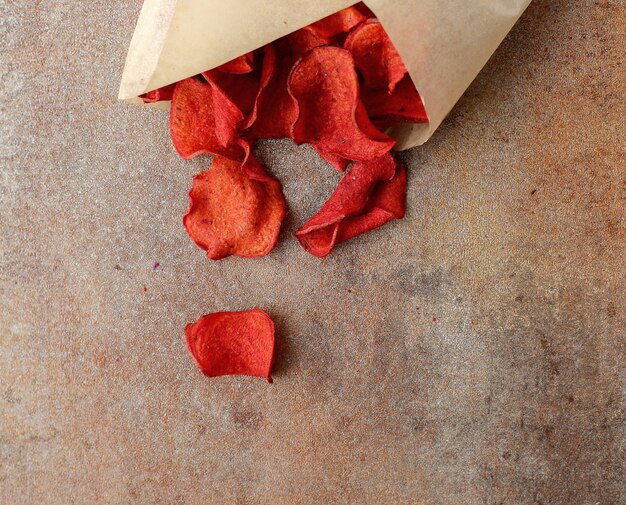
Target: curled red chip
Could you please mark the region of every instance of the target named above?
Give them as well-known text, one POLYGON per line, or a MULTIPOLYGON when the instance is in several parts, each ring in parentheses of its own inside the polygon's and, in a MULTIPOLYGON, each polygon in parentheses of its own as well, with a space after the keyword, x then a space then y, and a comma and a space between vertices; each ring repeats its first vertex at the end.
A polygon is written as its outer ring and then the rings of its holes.
POLYGON ((397 168, 396 173, 392 179, 379 184, 362 214, 353 216, 346 219, 339 228, 336 243, 342 242, 361 234, 377 228, 394 219, 400 219, 404 217, 406 204, 406 187, 407 179, 406 168, 401 160, 397 160, 397 168))
POLYGON ((327 152, 318 146, 313 146, 321 156, 340 172, 344 172, 351 161, 347 159, 335 154, 331 152, 327 152))
POLYGON ((295 100, 288 92, 288 79, 293 65, 303 54, 316 47, 328 44, 328 40, 324 39, 308 26, 288 35, 276 42, 265 47, 265 54, 261 82, 254 109, 247 122, 246 126, 252 135, 263 138, 291 138, 297 112, 295 100))
POLYGON ((296 236, 307 251, 318 257, 329 255, 335 244, 383 225, 390 220, 400 218, 404 215, 406 183, 406 171, 401 162, 396 162, 391 154, 388 153, 379 158, 364 162, 356 162, 341 182, 333 194, 316 215, 296 232, 296 236))
POLYGON ((199 154, 217 154, 233 159, 243 159, 244 154, 238 143, 238 135, 237 128, 243 117, 242 113, 234 103, 216 86, 210 83, 204 82, 197 78, 188 78, 178 83, 173 94, 170 115, 170 127, 172 140, 175 148, 183 158, 189 159, 199 154))
POLYGON ((230 255, 245 257, 255 257, 267 255, 275 246, 285 212, 285 202, 279 181, 263 173, 259 163, 252 167, 249 153, 245 165, 220 156, 214 157, 211 168, 195 176, 189 196, 189 208, 183 219, 183 223, 189 235, 199 247, 207 251, 207 256, 211 259, 220 259, 230 255), (257 174, 255 178, 249 176, 257 174))
POLYGON ((153 103, 161 101, 166 101, 171 100, 176 84, 174 83, 169 85, 153 90, 140 96, 145 103, 153 103))
POLYGON ((286 36, 279 43, 280 50, 291 55, 293 63, 308 51, 317 47, 330 44, 330 40, 322 36, 311 26, 307 26, 286 36))
POLYGON ((318 21, 309 26, 323 37, 329 39, 341 34, 349 32, 349 31, 360 23, 366 20, 366 16, 357 8, 355 6, 351 6, 318 21))
POLYGON ((297 118, 293 128, 294 140, 299 144, 307 142, 315 146, 318 150, 352 160, 366 160, 379 157, 393 147, 395 140, 377 130, 368 118, 366 113, 359 101, 359 84, 351 54, 345 49, 332 46, 322 46, 309 51, 292 70, 289 80, 289 91, 297 103, 297 118))
POLYGON ((218 87, 237 107, 241 112, 244 117, 248 117, 252 111, 259 88, 260 84, 260 71, 257 70, 244 74, 227 73, 216 69, 210 71, 206 71, 201 74, 204 79, 215 87, 218 87))
POLYGON ((362 94, 362 99, 368 114, 374 121, 378 125, 402 121, 406 122, 423 123, 428 123, 428 118, 419 94, 416 89, 414 84, 408 73, 398 84, 395 89, 393 94, 389 95, 385 90, 364 90, 362 94))
POLYGON ((204 375, 211 377, 227 375, 245 375, 265 378, 269 383, 273 382, 271 375, 274 349, 274 324, 269 315, 261 310, 255 309, 242 312, 221 312, 205 315, 196 322, 186 325, 185 332, 187 349, 204 375))
POLYGON ((356 28, 349 34, 343 46, 352 53, 356 66, 363 77, 364 88, 373 89, 388 89, 389 93, 393 92, 397 84, 407 72, 402 60, 382 25, 376 20, 369 20, 356 28))
POLYGON ((289 57, 281 53, 273 58, 266 58, 268 63, 264 67, 263 71, 266 78, 265 84, 260 89, 256 99, 254 116, 248 122, 251 134, 264 138, 278 138, 291 137, 291 132, 296 114, 295 103, 287 90, 287 80, 290 70, 289 57))
MULTIPOLYGON (((263 60, 258 89, 254 101, 253 107, 242 128, 250 132, 251 127, 256 123, 257 119, 268 120, 267 102, 269 94, 266 90, 274 81, 276 77, 277 68, 277 53, 273 44, 268 44, 264 46, 263 55, 263 60)), ((268 138, 266 135, 259 135, 255 130, 254 135, 256 136, 268 138)), ((273 113, 270 117, 274 117, 273 113)))
POLYGON ((252 71, 254 67, 253 63, 254 57, 253 51, 241 56, 221 65, 216 68, 223 72, 234 74, 244 74, 252 71))
POLYGON ((354 6, 356 8, 368 19, 376 18, 375 14, 362 2, 360 2, 354 6))

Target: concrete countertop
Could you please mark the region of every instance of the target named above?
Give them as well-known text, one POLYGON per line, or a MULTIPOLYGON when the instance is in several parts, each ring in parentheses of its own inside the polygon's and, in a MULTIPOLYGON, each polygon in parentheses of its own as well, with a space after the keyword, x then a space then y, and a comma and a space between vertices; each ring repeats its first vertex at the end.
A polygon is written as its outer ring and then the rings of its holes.
POLYGON ((207 160, 181 161, 170 144, 166 114, 118 103, 115 97, 126 51, 141 2, 74 2, 60 1, 5 4, 2 20, 2 140, 0 147, 0 503, 7 504, 411 504, 616 504, 624 499, 624 299, 623 2, 536 0, 430 142, 403 155, 409 168, 408 217, 340 246, 323 262, 305 253, 292 234, 329 196, 340 177, 309 148, 282 141, 262 143, 259 156, 283 182, 289 209, 280 243, 267 258, 209 261, 187 236, 181 224, 192 176, 206 166, 207 160), (276 320, 278 345, 273 385, 248 377, 204 378, 187 355, 182 332, 184 325, 211 311, 244 309, 261 306, 276 320))

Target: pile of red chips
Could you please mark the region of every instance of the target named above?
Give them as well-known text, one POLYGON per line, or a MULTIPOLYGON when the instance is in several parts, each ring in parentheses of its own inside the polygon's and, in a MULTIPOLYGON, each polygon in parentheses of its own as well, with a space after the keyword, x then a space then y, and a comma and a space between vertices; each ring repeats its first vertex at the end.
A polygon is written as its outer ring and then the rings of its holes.
POLYGON ((419 96, 400 57, 381 25, 363 4, 357 4, 290 34, 272 43, 209 71, 143 95, 144 102, 171 100, 170 128, 174 147, 186 160, 200 154, 215 154, 212 167, 196 176, 189 194, 190 205, 183 221, 189 235, 213 260, 230 256, 257 257, 269 253, 275 246, 285 211, 285 203, 280 183, 254 158, 253 149, 257 138, 291 138, 298 144, 309 143, 340 172, 348 171, 333 194, 316 215, 296 231, 296 236, 307 251, 319 257, 327 256, 336 244, 405 216, 406 168, 391 152, 396 142, 383 131, 399 122, 428 122, 427 117, 419 96))

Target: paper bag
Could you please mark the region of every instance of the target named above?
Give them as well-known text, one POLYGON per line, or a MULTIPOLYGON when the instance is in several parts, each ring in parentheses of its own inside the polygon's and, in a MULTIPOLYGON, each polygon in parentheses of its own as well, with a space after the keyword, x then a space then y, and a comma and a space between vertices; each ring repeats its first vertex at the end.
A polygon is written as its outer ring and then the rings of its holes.
MULTIPOLYGON (((355 0, 317 0, 313 2, 297 0, 145 0, 128 52, 118 98, 142 103, 139 95, 213 68, 353 4, 355 0)), ((390 133, 398 140, 397 149, 406 149, 423 143, 430 137, 485 64, 528 5, 531 0, 366 0, 366 4, 380 20, 402 58, 421 96, 429 118, 429 124, 399 124, 390 133)))

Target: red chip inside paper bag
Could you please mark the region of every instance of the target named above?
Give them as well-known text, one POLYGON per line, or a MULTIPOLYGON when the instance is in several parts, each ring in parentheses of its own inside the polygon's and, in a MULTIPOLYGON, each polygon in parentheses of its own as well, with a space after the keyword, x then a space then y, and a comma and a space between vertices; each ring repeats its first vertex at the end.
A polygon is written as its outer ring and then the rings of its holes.
POLYGON ((330 40, 319 33, 311 26, 310 25, 291 33, 278 42, 280 52, 291 55, 291 65, 307 52, 316 47, 331 44, 330 40))
POLYGON ((304 54, 314 48, 330 43, 309 27, 305 27, 284 37, 275 43, 266 45, 260 86, 256 101, 254 111, 248 119, 246 126, 254 136, 265 138, 281 138, 292 137, 292 130, 296 119, 297 111, 295 101, 288 91, 288 79, 294 63, 304 54))
POLYGON ((199 247, 207 251, 207 256, 212 259, 220 259, 230 255, 245 257, 256 257, 266 255, 275 246, 285 212, 285 203, 279 181, 269 176, 262 179, 258 174, 253 178, 249 176, 259 173, 263 168, 256 161, 253 169, 247 166, 252 162, 247 159, 245 165, 220 156, 216 156, 210 169, 195 176, 189 196, 190 206, 183 219, 183 223, 189 235, 199 247))
POLYGON ((416 89, 414 84, 408 73, 397 85, 392 95, 388 94, 386 90, 363 90, 362 99, 368 114, 376 125, 380 122, 391 124, 399 122, 428 123, 428 118, 419 94, 416 89))
POLYGON ((345 176, 335 191, 317 214, 296 232, 296 236, 307 251, 318 257, 324 257, 330 253, 335 244, 380 226, 392 219, 401 218, 404 214, 404 203, 406 184, 406 173, 404 167, 400 162, 396 162, 391 154, 388 153, 379 158, 364 162, 356 162, 345 176))
POLYGON ((254 67, 253 65, 254 55, 253 51, 232 60, 217 67, 218 70, 223 72, 235 74, 244 74, 252 71, 254 67))
POLYGON ((183 158, 188 159, 200 154, 211 154, 222 155, 232 159, 243 159, 243 152, 237 142, 238 138, 237 126, 243 119, 242 113, 234 103, 217 86, 194 77, 178 82, 173 94, 170 115, 170 127, 172 140, 175 148, 183 158))
POLYGON ((360 23, 366 20, 366 16, 355 6, 351 6, 318 21, 309 26, 323 37, 329 39, 348 32, 360 23))
POLYGON ((188 324, 185 329, 187 349, 197 364, 202 373, 209 377, 228 375, 246 375, 264 378, 272 384, 271 370, 273 362, 274 344, 274 324, 269 315, 261 310, 255 309, 242 312, 222 312, 205 315, 196 322, 188 324))
POLYGON ((386 89, 392 94, 396 85, 408 71, 393 44, 381 24, 376 20, 369 20, 353 30, 345 41, 344 47, 352 53, 357 68, 363 77, 363 87, 371 89, 386 89))
POLYGON ((144 94, 139 97, 146 103, 153 103, 161 101, 168 101, 172 99, 172 97, 176 83, 175 83, 157 89, 144 94))
MULTIPOLYGON (((256 99, 260 91, 260 87, 263 85, 262 81, 263 53, 250 52, 242 57, 246 61, 249 68, 246 72, 236 72, 224 70, 221 66, 209 71, 202 72, 202 77, 208 82, 220 88, 224 93, 239 109, 245 118, 248 118, 254 107, 256 99)), ((241 124, 241 128, 245 128, 245 124, 241 124)), ((237 60, 233 60, 228 65, 237 60)))
POLYGON ((379 131, 371 122, 359 101, 359 84, 352 57, 347 50, 332 46, 321 46, 308 52, 293 69, 289 79, 289 91, 297 103, 298 116, 293 128, 294 139, 298 144, 308 142, 323 152, 330 153, 351 160, 367 160, 381 156, 393 147, 396 141, 379 131))

